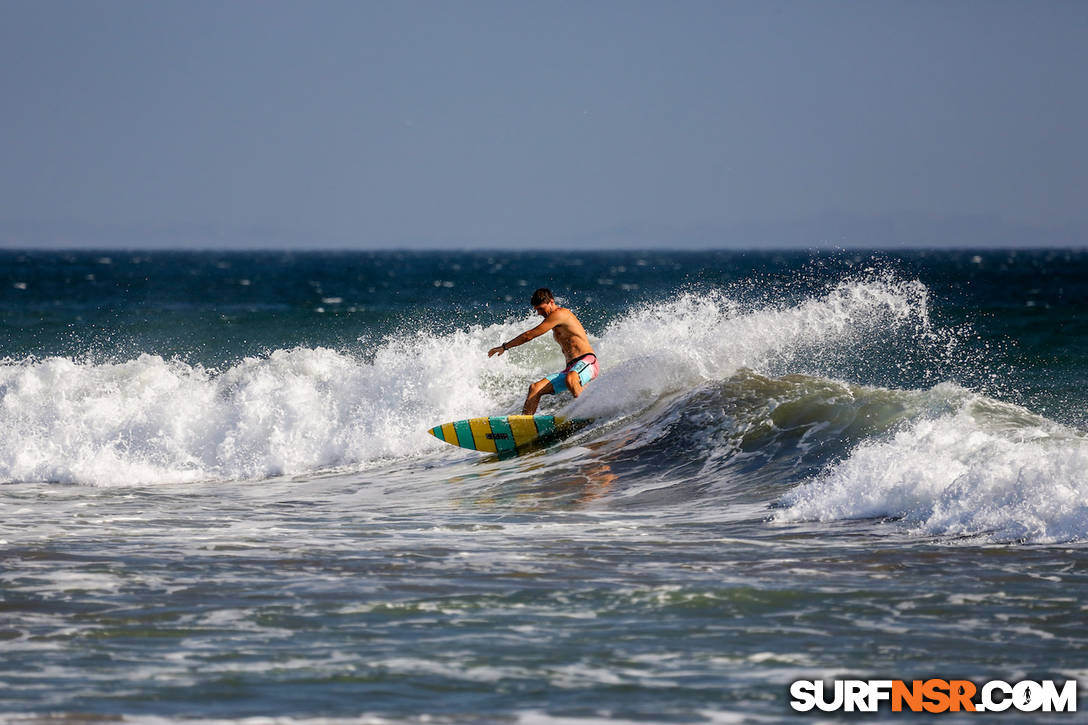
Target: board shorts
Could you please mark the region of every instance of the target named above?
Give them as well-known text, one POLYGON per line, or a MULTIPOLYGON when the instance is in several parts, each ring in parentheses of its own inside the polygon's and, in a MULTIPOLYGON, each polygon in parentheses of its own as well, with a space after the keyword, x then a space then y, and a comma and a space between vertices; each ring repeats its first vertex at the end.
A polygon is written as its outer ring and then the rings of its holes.
POLYGON ((547 380, 551 382, 554 392, 558 394, 568 390, 566 379, 567 374, 571 372, 577 372, 582 386, 599 376, 599 367, 597 356, 593 353, 588 353, 571 360, 563 371, 545 376, 547 380))

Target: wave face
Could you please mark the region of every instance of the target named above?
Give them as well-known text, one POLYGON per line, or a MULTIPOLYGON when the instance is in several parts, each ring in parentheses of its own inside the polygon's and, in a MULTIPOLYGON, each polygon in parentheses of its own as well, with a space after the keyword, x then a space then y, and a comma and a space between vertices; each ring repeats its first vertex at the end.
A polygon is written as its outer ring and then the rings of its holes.
POLYGON ((671 461, 670 480, 712 480, 721 495, 761 500, 777 498, 788 485, 815 476, 827 466, 850 455, 855 445, 889 433, 914 417, 950 406, 952 385, 923 391, 902 391, 849 384, 824 378, 800 375, 766 377, 744 369, 722 383, 709 384, 674 399, 628 427, 624 435, 613 437, 624 444, 615 452, 615 459, 636 464, 671 461))
MULTIPOLYGON (((926 285, 885 275, 868 275, 786 302, 767 293, 758 304, 720 291, 682 293, 616 314, 594 341, 604 372, 579 400, 548 398, 543 410, 597 421, 565 447, 582 447, 623 475, 614 496, 626 505, 697 500, 701 506, 748 502, 771 506, 777 523, 885 518, 917 535, 1051 542, 1088 537, 1087 442, 1076 430, 944 380, 959 369, 979 376, 986 363, 965 353, 962 333, 933 324, 926 285)), ((241 359, 220 369, 149 354, 118 362, 81 361, 63 357, 9 359, 0 364, 0 481, 119 486, 304 476, 328 470, 363 470, 400 460, 439 481, 443 461, 464 460, 424 433, 440 421, 519 410, 526 384, 563 363, 554 345, 537 343, 489 360, 486 349, 534 324, 534 317, 510 318, 500 324, 466 326, 439 335, 416 331, 385 336, 362 351, 299 347, 241 359)), ((536 474, 546 478, 561 465, 545 459, 536 474)))

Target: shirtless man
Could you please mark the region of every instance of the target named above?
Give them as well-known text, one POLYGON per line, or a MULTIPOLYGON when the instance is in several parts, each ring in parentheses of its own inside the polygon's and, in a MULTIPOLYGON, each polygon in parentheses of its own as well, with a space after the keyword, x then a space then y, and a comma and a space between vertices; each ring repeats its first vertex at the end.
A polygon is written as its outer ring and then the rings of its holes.
POLYGON ((531 304, 536 312, 544 317, 544 321, 534 328, 522 333, 510 341, 489 350, 488 356, 501 355, 509 349, 523 344, 551 330, 555 339, 564 353, 567 364, 563 371, 549 375, 531 384, 523 408, 523 414, 530 415, 535 414, 543 394, 556 394, 569 389, 575 398, 580 395, 584 386, 599 375, 599 365, 584 328, 574 314, 568 309, 560 307, 549 289, 540 287, 532 296, 531 304))

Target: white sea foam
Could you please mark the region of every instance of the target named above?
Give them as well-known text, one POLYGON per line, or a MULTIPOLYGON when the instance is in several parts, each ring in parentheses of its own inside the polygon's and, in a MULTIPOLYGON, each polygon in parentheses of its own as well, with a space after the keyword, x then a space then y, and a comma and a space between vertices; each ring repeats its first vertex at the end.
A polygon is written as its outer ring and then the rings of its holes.
POLYGON ((220 374, 195 366, 146 355, 124 363, 88 364, 57 358, 0 365, 0 481, 54 481, 103 485, 221 479, 243 479, 305 472, 419 452, 421 420, 438 422, 467 413, 484 413, 490 402, 482 384, 471 379, 480 375, 479 348, 465 332, 437 341, 392 340, 377 351, 371 363, 327 349, 280 350, 263 359, 247 359, 220 374))
MULTIPOLYGON (((49 481, 98 485, 248 479, 362 465, 379 459, 424 454, 442 447, 424 433, 428 427, 449 420, 518 410, 528 382, 563 365, 557 347, 542 340, 489 360, 485 351, 537 322, 529 317, 486 327, 475 326, 441 335, 414 333, 388 336, 363 357, 322 348, 279 350, 261 358, 248 358, 222 372, 146 354, 125 362, 94 363, 58 358, 0 362, 0 482, 49 481)), ((728 377, 741 367, 769 370, 805 350, 831 348, 845 341, 862 340, 878 329, 927 324, 925 288, 917 283, 874 280, 848 283, 796 305, 745 309, 722 294, 688 295, 632 312, 612 322, 594 342, 605 374, 578 400, 548 398, 544 410, 607 418, 644 410, 662 396, 728 377)))
POLYGON ((792 490, 781 502, 789 507, 774 516, 778 521, 829 521, 859 518, 896 517, 899 525, 922 535, 982 537, 989 540, 1040 543, 1068 542, 1088 539, 1088 438, 1020 408, 962 392, 965 401, 957 412, 918 420, 889 438, 864 442, 847 457, 815 479, 792 490))

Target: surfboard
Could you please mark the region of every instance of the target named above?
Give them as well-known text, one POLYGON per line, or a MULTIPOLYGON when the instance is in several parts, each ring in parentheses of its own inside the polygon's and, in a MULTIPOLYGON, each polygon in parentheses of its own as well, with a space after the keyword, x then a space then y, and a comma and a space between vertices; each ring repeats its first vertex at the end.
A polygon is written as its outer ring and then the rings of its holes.
POLYGON ((440 440, 466 449, 504 454, 536 444, 541 444, 562 438, 589 424, 589 419, 569 419, 562 417, 542 415, 505 415, 501 416, 479 417, 447 423, 431 428, 428 432, 440 440))

